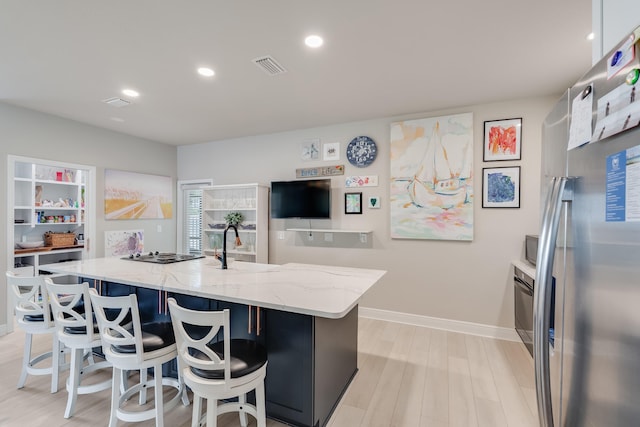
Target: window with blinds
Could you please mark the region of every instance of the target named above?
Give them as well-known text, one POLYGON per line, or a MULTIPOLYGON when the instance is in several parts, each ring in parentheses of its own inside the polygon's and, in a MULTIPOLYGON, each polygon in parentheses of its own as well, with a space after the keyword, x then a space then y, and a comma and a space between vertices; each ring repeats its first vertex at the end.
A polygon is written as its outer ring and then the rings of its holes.
POLYGON ((203 191, 200 189, 184 189, 185 206, 184 239, 189 254, 201 254, 203 249, 202 246, 202 209, 203 191))

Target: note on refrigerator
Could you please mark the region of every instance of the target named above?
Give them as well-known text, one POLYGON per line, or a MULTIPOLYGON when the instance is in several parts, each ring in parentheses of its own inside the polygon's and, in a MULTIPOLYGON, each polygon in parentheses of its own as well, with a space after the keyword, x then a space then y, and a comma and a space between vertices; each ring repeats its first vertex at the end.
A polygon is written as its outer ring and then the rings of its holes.
POLYGON ((585 144, 591 141, 592 129, 593 93, 593 86, 588 86, 574 98, 572 103, 571 118, 569 133, 569 141, 567 151, 585 144))

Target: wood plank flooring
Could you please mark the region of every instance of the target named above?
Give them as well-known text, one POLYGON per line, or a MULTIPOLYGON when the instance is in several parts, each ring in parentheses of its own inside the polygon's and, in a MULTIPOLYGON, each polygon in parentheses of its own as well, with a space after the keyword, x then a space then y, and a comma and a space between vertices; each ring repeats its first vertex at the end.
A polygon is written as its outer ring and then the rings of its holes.
MULTIPOLYGON (((499 340, 364 318, 359 318, 359 371, 326 427, 461 427, 480 426, 494 427, 509 426, 520 427, 537 426, 533 362, 522 343, 499 340)), ((50 377, 28 377, 25 388, 17 391, 16 386, 20 371, 24 334, 16 327, 15 332, 0 338, 0 427, 61 426, 106 426, 109 414, 110 390, 78 397, 75 415, 67 420, 63 418, 67 395, 64 385, 66 373, 61 374, 59 393, 50 394, 50 377)), ((190 427, 192 408, 180 405, 165 415, 165 426, 170 427, 190 427)), ((220 427, 239 426, 238 416, 226 413, 217 420, 220 427)), ((35 337, 34 348, 41 352, 51 344, 48 337, 35 337)), ((118 425, 153 426, 153 421, 118 425)), ((284 425, 268 419, 267 427, 278 427, 284 425)), ((250 416, 250 426, 255 427, 255 420, 250 416)))

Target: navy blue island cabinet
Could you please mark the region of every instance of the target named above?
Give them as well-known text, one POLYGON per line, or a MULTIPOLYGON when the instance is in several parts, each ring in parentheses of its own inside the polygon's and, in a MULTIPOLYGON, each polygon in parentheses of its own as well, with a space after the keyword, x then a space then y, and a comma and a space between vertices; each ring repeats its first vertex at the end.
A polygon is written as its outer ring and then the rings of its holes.
MULTIPOLYGON (((319 427, 326 425, 335 408, 357 371, 357 349, 358 305, 351 309, 345 316, 335 319, 296 313, 230 302, 103 281, 97 284, 91 279, 83 279, 94 286, 104 295, 124 295, 136 293, 143 322, 163 319, 169 321, 166 299, 172 297, 182 306, 197 310, 230 310, 232 338, 247 338, 257 340, 267 347, 268 363, 265 387, 267 412, 268 417, 294 426, 319 427)), ((175 361, 164 368, 172 375, 177 376, 177 366, 175 361)))

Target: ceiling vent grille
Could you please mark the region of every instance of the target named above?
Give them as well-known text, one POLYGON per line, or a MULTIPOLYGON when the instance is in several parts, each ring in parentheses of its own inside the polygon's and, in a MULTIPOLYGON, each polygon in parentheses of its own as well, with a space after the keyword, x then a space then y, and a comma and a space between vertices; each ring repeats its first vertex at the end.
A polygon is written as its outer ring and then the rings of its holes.
POLYGON ((115 98, 111 98, 103 100, 106 104, 116 107, 124 107, 129 105, 132 104, 128 101, 120 98, 114 97, 115 98))
POLYGON ((281 65, 271 56, 262 56, 264 57, 259 57, 252 60, 258 67, 266 73, 271 76, 282 74, 288 71, 281 65))

